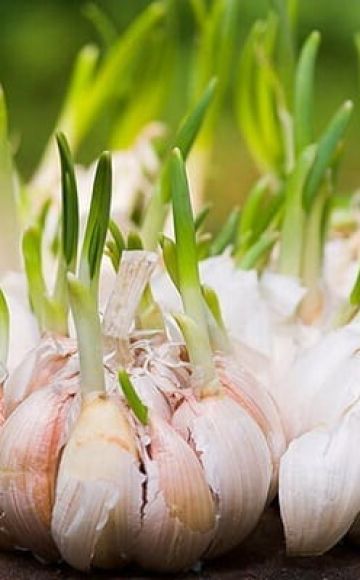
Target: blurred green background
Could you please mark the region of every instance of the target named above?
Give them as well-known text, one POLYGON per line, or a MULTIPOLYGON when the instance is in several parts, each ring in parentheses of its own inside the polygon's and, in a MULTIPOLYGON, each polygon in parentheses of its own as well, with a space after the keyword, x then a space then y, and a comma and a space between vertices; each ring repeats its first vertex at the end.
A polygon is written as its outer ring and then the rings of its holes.
MULTIPOLYGON (((0 5, 0 81, 4 87, 8 105, 11 136, 20 173, 27 178, 32 173, 55 123, 77 51, 87 42, 101 43, 96 30, 84 13, 87 0, 1 0, 0 5)), ((359 162, 360 130, 358 64, 353 37, 360 28, 360 0, 299 0, 298 46, 310 30, 317 29, 323 34, 316 76, 316 124, 319 131, 340 103, 347 98, 354 99, 356 107, 340 176, 341 189, 345 193, 360 186, 360 167, 359 162)), ((217 132, 214 163, 212 164, 208 190, 208 197, 222 200, 217 203, 216 219, 221 219, 232 202, 242 199, 256 174, 256 170, 246 150, 231 113, 231 99, 229 95, 217 132)), ((98 4, 112 20, 120 33, 147 4, 150 0, 97 0, 98 4)), ((265 0, 240 0, 240 12, 237 41, 239 50, 250 27, 255 18, 266 14, 270 4, 265 0)), ((184 70, 187 65, 186 57, 188 48, 193 41, 194 29, 187 0, 178 0, 184 70)), ((178 116, 184 105, 184 96, 180 89, 175 96, 170 94, 166 114, 178 116)))

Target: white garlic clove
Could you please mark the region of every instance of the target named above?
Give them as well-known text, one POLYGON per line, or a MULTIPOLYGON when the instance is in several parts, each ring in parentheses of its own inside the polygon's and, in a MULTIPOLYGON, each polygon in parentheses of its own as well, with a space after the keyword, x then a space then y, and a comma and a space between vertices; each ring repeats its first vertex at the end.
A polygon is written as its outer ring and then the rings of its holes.
POLYGON ((358 443, 360 435, 360 411, 351 411, 334 428, 319 427, 294 440, 281 460, 279 483, 279 498, 281 514, 286 538, 287 552, 291 555, 321 555, 335 545, 346 533, 360 510, 360 460, 358 452, 358 443))
POLYGON ((16 407, 28 396, 34 391, 50 384, 60 377, 59 375, 68 363, 70 359, 76 352, 76 342, 72 339, 48 333, 43 336, 40 341, 25 357, 10 375, 4 386, 4 401, 6 416, 13 412, 16 407))
POLYGON ((137 561, 145 568, 163 572, 177 571, 187 569, 202 556, 214 536, 215 526, 214 502, 200 463, 193 450, 171 426, 160 417, 152 416, 149 427, 149 441, 143 436, 144 447, 143 454, 144 467, 147 475, 146 490, 146 502, 144 506, 141 531, 137 548, 137 561))
POLYGON ((119 566, 131 559, 140 529, 143 477, 140 468, 134 434, 127 418, 125 409, 99 392, 86 397, 79 418, 64 450, 59 469, 56 487, 56 493, 51 526, 53 536, 63 558, 72 566, 81 570, 88 570, 92 565, 105 568, 119 566))
POLYGON ((222 554, 239 544, 256 525, 264 509, 268 495, 273 469, 269 449, 262 431, 252 417, 238 404, 226 396, 204 398, 199 402, 183 402, 174 415, 172 423, 193 447, 200 460, 208 483, 216 500, 217 518, 216 533, 206 555, 212 557, 222 554))
POLYGON ((269 500, 271 501, 275 496, 277 492, 278 482, 278 474, 280 459, 286 448, 285 436, 279 413, 274 401, 266 390, 252 375, 245 367, 235 363, 230 357, 216 356, 216 365, 220 380, 228 396, 241 405, 244 410, 254 419, 262 431, 266 439, 271 454, 273 465, 273 473, 271 486, 269 492, 269 500))

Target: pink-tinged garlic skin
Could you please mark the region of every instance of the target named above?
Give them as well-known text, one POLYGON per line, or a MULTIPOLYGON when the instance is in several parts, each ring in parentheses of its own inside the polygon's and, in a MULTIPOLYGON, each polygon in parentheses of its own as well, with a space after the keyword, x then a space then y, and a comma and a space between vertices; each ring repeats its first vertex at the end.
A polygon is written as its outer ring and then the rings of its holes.
POLYGON ((227 395, 239 404, 256 422, 262 431, 266 439, 270 451, 273 464, 273 474, 271 486, 269 492, 269 500, 271 501, 277 493, 279 464, 282 456, 286 449, 286 441, 284 432, 279 413, 274 401, 266 390, 254 377, 246 368, 235 361, 230 357, 219 355, 214 359, 220 380, 227 395))
MULTIPOLYGON (((132 346, 135 366, 132 373, 135 380, 139 372, 147 376, 153 385, 146 388, 141 391, 141 398, 149 396, 146 391, 156 392, 161 395, 161 399, 166 401, 167 407, 172 414, 185 395, 186 396, 192 395, 192 391, 189 381, 192 367, 187 358, 187 353, 184 344, 167 340, 164 335, 158 334, 147 340, 143 339, 135 342, 132 346)), ((165 420, 168 416, 168 412, 163 408, 161 413, 162 402, 158 399, 158 407, 155 409, 165 420)), ((149 406, 152 409, 151 403, 149 406)))
POLYGON ((141 519, 143 474, 141 473, 134 433, 127 418, 127 412, 124 407, 100 393, 94 393, 85 398, 80 415, 63 453, 58 473, 55 501, 52 520, 52 534, 63 558, 71 565, 80 570, 87 570, 92 566, 106 568, 118 567, 132 559, 140 529, 141 519))
POLYGON ((0 509, 5 515, 5 527, 16 546, 30 550, 35 554, 45 560, 53 560, 59 556, 51 536, 50 525, 54 494, 55 481, 60 453, 66 440, 69 429, 78 409, 77 392, 76 386, 70 384, 47 387, 33 393, 14 411, 4 424, 0 433, 0 509))
POLYGON ((143 447, 143 462, 147 477, 146 486, 146 501, 144 506, 141 532, 137 545, 137 562, 144 568, 161 572, 172 572, 187 569, 200 558, 213 538, 215 530, 215 508, 213 499, 198 458, 192 449, 174 429, 161 418, 153 415, 150 422, 148 435, 142 435, 143 447))
POLYGON ((48 333, 41 338, 39 343, 27 355, 10 375, 5 384, 4 391, 4 403, 6 416, 9 416, 22 401, 33 392, 56 381, 61 380, 59 376, 68 363, 71 358, 76 352, 76 342, 70 338, 48 333))
POLYGON ((231 549, 241 542, 256 525, 265 507, 273 471, 271 458, 268 446, 262 431, 252 417, 238 404, 228 397, 220 395, 204 397, 201 401, 184 401, 173 416, 172 424, 193 447, 197 454, 204 470, 206 479, 216 500, 217 515, 215 535, 205 555, 207 557, 217 556, 231 549))

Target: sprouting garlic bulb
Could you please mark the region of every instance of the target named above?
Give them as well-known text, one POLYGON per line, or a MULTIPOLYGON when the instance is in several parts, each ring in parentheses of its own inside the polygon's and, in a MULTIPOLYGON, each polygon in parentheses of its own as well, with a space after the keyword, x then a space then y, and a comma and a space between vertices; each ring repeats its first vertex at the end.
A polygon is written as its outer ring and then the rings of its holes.
POLYGON ((12 545, 28 549, 46 560, 61 557, 77 569, 86 570, 92 567, 111 568, 134 562, 148 569, 166 572, 188 569, 198 560, 221 554, 239 543, 256 524, 265 506, 276 466, 275 456, 279 443, 273 436, 272 429, 276 422, 276 411, 269 397, 261 396, 247 376, 235 371, 225 359, 219 358, 218 367, 225 391, 218 396, 198 400, 192 384, 191 368, 183 345, 166 342, 164 337, 143 335, 131 340, 134 357, 130 373, 134 386, 149 408, 149 425, 140 425, 114 385, 108 379, 108 393, 83 396, 80 412, 79 373, 66 380, 61 372, 57 380, 30 393, 8 417, 0 434, 0 508, 5 513, 4 524, 12 545))
POLYGON ((0 484, 5 496, 1 507, 11 544, 30 550, 44 559, 62 558, 78 570, 120 567, 132 562, 151 570, 170 572, 188 569, 199 560, 217 556, 237 545, 255 526, 267 502, 276 489, 278 461, 284 447, 282 428, 273 400, 245 368, 241 368, 228 356, 216 355, 215 366, 221 384, 217 393, 199 391, 197 381, 202 369, 193 369, 185 344, 169 340, 165 331, 132 331, 131 326, 142 292, 155 263, 154 257, 145 253, 125 252, 116 285, 103 319, 103 354, 100 346, 96 353, 102 391, 87 391, 82 383, 81 348, 88 347, 87 334, 77 341, 51 336, 43 337, 40 347, 29 355, 13 386, 9 381, 9 413, 1 434, 0 467, 4 466, 0 484), (119 368, 125 366, 137 394, 148 409, 148 420, 141 423, 125 391, 122 396, 117 379, 119 368), (41 418, 31 432, 15 443, 15 425, 29 414, 35 417, 34 408, 37 402, 41 418), (19 514, 16 508, 20 501, 7 492, 18 489, 18 464, 11 461, 20 461, 26 485, 19 514), (38 473, 31 468, 34 461, 39 466, 38 473), (132 284, 124 275, 132 272, 132 284), (42 447, 36 438, 41 430, 42 447))

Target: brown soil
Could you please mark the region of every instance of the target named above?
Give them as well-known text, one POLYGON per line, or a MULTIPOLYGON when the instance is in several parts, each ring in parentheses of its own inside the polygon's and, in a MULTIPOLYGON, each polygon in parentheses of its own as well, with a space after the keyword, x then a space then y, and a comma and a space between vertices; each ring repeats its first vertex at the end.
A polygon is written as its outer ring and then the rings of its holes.
MULTIPOLYGON (((238 548, 229 554, 215 561, 205 564, 200 571, 177 575, 175 580, 251 580, 255 579, 268 580, 360 580, 360 550, 345 541, 326 555, 316 558, 295 558, 291 559, 286 557, 281 524, 276 507, 271 507, 265 513, 258 527, 248 539, 238 548)), ((112 580, 126 578, 131 578, 135 580, 143 580, 151 578, 135 570, 131 570, 114 573, 92 573, 88 576, 74 572, 66 566, 44 566, 39 563, 28 554, 19 552, 0 554, 0 580, 63 580, 77 580, 89 577, 100 580, 112 580)))

